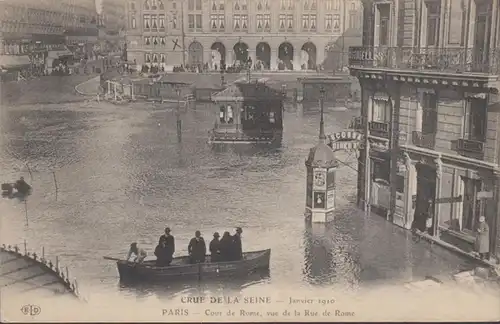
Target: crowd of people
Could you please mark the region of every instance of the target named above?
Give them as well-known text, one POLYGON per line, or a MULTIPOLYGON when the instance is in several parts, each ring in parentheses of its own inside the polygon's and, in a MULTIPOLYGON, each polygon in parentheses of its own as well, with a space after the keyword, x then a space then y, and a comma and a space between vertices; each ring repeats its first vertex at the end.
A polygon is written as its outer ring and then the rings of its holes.
MULTIPOLYGON (((215 232, 208 248, 210 253, 210 262, 218 262, 237 261, 243 258, 241 235, 243 230, 238 226, 234 235, 230 235, 228 231, 224 232, 221 239, 218 232, 215 232)), ((172 262, 175 249, 175 241, 174 237, 171 233, 171 229, 167 227, 164 234, 160 236, 158 244, 155 249, 154 253, 156 257, 156 265, 162 267, 169 266, 172 262)), ((192 264, 202 263, 206 262, 207 252, 207 246, 202 236, 200 231, 196 231, 194 236, 190 241, 188 247, 189 262, 192 264)), ((135 242, 131 244, 130 249, 125 260, 130 261, 131 256, 135 256, 133 260, 134 263, 142 263, 147 256, 147 252, 135 242)))

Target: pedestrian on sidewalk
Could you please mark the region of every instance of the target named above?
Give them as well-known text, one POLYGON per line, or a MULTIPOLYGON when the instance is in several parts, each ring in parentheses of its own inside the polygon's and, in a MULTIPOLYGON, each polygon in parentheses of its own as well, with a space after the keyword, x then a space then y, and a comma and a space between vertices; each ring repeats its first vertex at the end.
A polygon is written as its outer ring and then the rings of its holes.
POLYGON ((479 219, 479 223, 477 229, 475 245, 476 252, 479 253, 479 256, 481 260, 485 260, 483 259, 489 260, 489 240, 490 242, 489 233, 489 227, 487 223, 485 221, 485 217, 480 215, 479 219))

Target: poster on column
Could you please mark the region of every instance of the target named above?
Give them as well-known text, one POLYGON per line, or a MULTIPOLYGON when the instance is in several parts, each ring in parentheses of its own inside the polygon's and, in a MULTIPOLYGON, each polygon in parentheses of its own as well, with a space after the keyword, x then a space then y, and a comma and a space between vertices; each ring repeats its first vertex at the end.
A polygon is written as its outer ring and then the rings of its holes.
POLYGON ((335 208, 335 190, 331 189, 333 190, 328 190, 327 195, 327 209, 330 209, 335 208))
POLYGON ((327 190, 335 188, 336 173, 336 169, 334 168, 329 168, 327 174, 327 190))
POLYGON ((316 190, 325 190, 326 188, 326 170, 324 169, 317 169, 315 170, 314 171, 314 178, 313 189, 316 190))

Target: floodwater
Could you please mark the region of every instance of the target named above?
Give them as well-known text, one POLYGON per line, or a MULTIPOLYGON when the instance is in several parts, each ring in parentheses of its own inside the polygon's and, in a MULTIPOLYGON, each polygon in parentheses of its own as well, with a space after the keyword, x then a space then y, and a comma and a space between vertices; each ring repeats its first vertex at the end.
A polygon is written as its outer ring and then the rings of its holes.
MULTIPOLYGON (((14 181, 21 175, 35 188, 26 203, 15 199, 0 199, 1 243, 22 245, 25 239, 30 250, 40 253, 43 245, 47 257, 54 259, 56 255, 70 270, 70 276, 77 278, 79 287, 89 296, 97 294, 145 300, 223 290, 241 292, 249 289, 278 290, 283 288, 313 290, 328 287, 353 291, 380 285, 394 285, 457 271, 470 266, 461 258, 439 247, 424 242, 414 243, 408 232, 392 225, 377 215, 368 215, 355 208, 356 158, 343 153, 338 157, 350 166, 342 166, 338 172, 337 211, 333 224, 306 226, 303 216, 305 199, 305 160, 309 150, 317 141, 319 125, 319 107, 287 106, 284 116, 284 135, 281 147, 227 146, 212 148, 207 144, 208 132, 213 125, 214 115, 211 106, 201 105, 183 112, 182 143, 177 143, 175 107, 145 103, 118 105, 102 102, 3 107, 0 116, 0 178, 2 182, 14 181), (182 283, 168 287, 129 287, 120 285, 115 263, 104 260, 103 256, 124 257, 131 242, 136 241, 152 255, 157 239, 168 225, 176 239, 177 255, 186 254, 188 240, 200 229, 208 242, 214 232, 233 231, 237 225, 243 228, 244 250, 272 249, 270 273, 238 281, 197 284, 182 283)), ((343 130, 359 111, 335 108, 326 105, 325 116, 327 133, 343 130)))

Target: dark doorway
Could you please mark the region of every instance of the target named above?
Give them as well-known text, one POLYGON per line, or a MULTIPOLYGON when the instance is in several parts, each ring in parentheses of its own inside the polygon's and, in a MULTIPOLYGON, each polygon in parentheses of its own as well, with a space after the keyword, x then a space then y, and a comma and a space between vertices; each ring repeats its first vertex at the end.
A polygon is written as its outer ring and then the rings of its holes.
POLYGON ((293 44, 287 43, 289 42, 284 42, 279 46, 278 53, 278 57, 280 61, 278 64, 278 69, 281 70, 293 70, 294 49, 292 45, 293 44))
MULTIPOLYGON (((436 189, 436 169, 427 165, 418 163, 416 166, 417 176, 417 186, 416 205, 413 224, 412 223, 412 228, 418 229, 421 231, 426 231, 426 221, 429 216, 434 220, 434 209, 436 189)), ((428 234, 434 235, 434 228, 430 228, 428 234)))
POLYGON ((216 64, 218 68, 220 68, 222 63, 225 62, 226 56, 226 49, 224 45, 220 42, 216 42, 211 45, 212 54, 212 63, 215 67, 216 64))
POLYGON ((203 63, 203 48, 202 44, 196 41, 194 41, 189 45, 188 52, 188 63, 191 65, 202 65, 203 63))
POLYGON ((262 69, 266 69, 266 70, 270 68, 271 60, 271 51, 270 46, 267 42, 262 42, 257 45, 256 50, 256 57, 257 61, 256 64, 260 64, 262 65, 262 69))
POLYGON ((317 54, 317 50, 315 45, 311 42, 307 42, 302 46, 301 50, 305 52, 307 55, 307 63, 303 63, 306 65, 301 67, 303 68, 301 69, 314 70, 316 69, 317 54))
POLYGON ((233 48, 235 55, 236 60, 239 61, 240 64, 246 64, 248 60, 249 55, 248 50, 248 46, 247 44, 242 42, 239 42, 235 44, 233 48))

